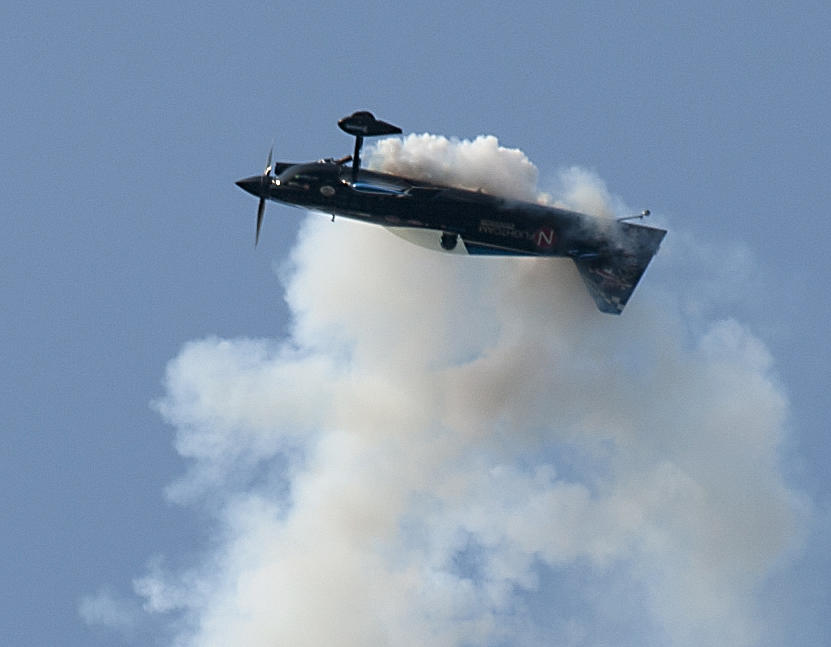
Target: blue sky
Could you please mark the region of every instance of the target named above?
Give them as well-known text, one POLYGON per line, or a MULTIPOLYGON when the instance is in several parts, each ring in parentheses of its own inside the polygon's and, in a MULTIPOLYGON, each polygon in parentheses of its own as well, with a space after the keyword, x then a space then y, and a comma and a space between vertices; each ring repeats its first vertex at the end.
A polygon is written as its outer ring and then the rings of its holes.
MULTIPOLYGON (((478 275, 511 282, 481 263, 451 269, 340 224, 321 231, 298 210, 270 206, 258 250, 253 249, 255 203, 232 183, 261 169, 272 138, 278 159, 301 160, 348 153, 352 143, 335 126, 336 119, 363 107, 409 131, 467 138, 494 133, 504 146, 520 148, 538 168, 540 190, 557 191, 564 167, 581 166, 633 209, 649 208, 670 232, 661 253, 620 321, 587 324, 610 355, 638 364, 628 348, 661 350, 655 339, 671 330, 684 363, 729 355, 738 378, 720 403, 774 403, 770 417, 753 418, 735 449, 742 465, 758 443, 773 438, 774 470, 735 480, 751 493, 786 488, 789 540, 746 567, 757 574, 735 599, 754 608, 738 618, 768 618, 763 637, 748 631, 750 644, 828 643, 829 506, 827 422, 828 303, 822 278, 829 275, 828 50, 831 11, 822 3, 758 3, 619 6, 613 2, 551 7, 550 3, 423 5, 249 5, 83 4, 2 8, 4 182, 3 303, 2 551, 0 631, 18 645, 169 644, 217 609, 187 587, 246 530, 233 524, 231 500, 256 494, 267 511, 284 505, 285 472, 304 436, 297 430, 280 448, 246 456, 259 481, 235 468, 190 499, 182 490, 204 464, 182 444, 202 442, 206 413, 188 419, 167 365, 199 373, 200 362, 250 366, 291 372, 278 349, 288 338, 323 365, 343 350, 320 346, 321 331, 354 333, 356 364, 382 383, 371 341, 360 336, 361 309, 321 311, 301 288, 327 291, 325 277, 383 323, 414 306, 405 299, 377 303, 379 293, 337 277, 373 279, 354 262, 359 253, 390 261, 389 276, 402 276, 400 290, 424 297, 412 315, 431 310, 430 295, 405 280, 424 266, 425 285, 480 285, 478 275), (85 600, 111 603, 110 621, 96 623, 79 611, 85 600), (298 237, 320 244, 318 269, 307 264, 313 250, 295 246, 298 237), (252 350, 244 339, 269 340, 252 350)), ((505 602, 491 610, 528 642, 533 635, 592 645, 619 633, 625 644, 684 644, 701 636, 679 630, 672 619, 685 602, 664 590, 681 553, 649 551, 636 531, 609 553, 559 553, 541 543, 537 565, 517 567, 505 602), (657 576, 621 545, 631 543, 660 557, 657 576), (663 595, 677 603, 672 609, 655 602, 663 595), (624 613, 609 590, 627 600, 624 613)), ((543 490, 601 517, 628 489, 636 464, 655 469, 653 487, 687 482, 682 457, 707 454, 713 436, 683 423, 658 435, 614 437, 624 451, 612 484, 597 475, 605 459, 566 438, 521 440, 549 457, 561 479, 521 452, 476 445, 470 463, 451 465, 494 496, 494 515, 526 504, 520 493, 543 490), (495 455, 506 476, 488 482, 484 466, 495 455)), ((510 331, 515 322, 500 310, 526 302, 466 301, 470 316, 439 307, 458 298, 442 292, 424 326, 442 334, 447 323, 471 328, 470 339, 490 344, 493 326, 510 331)), ((453 554, 476 575, 475 562, 495 569, 486 539, 498 531, 471 513, 464 526, 475 540, 453 554)), ((578 345, 563 355, 591 389, 621 367, 599 363, 597 375, 578 345)), ((424 514, 449 535, 464 507, 458 502, 424 514)), ((452 616, 440 628, 449 644, 465 644, 462 629, 452 616)), ((458 384, 480 383, 488 367, 458 368, 458 384)), ((727 510, 715 503, 696 519, 698 532, 727 510)), ((535 528, 520 526, 509 540, 534 546, 535 528)), ((320 474, 349 475, 346 467, 320 459, 320 474)), ((228 425, 229 442, 244 444, 245 423, 228 425)), ((550 326, 568 331, 569 316, 556 312, 550 326)), ((320 447, 340 447, 364 455, 337 436, 320 447)), ((672 410, 655 406, 654 420, 672 419, 672 410)), ((422 520, 409 503, 403 526, 422 520)), ((657 511, 652 530, 672 534, 657 511)), ((711 567, 735 583, 744 573, 711 567)), ((465 611, 472 618, 485 603, 480 598, 465 611)), ((482 634, 508 645, 511 637, 482 634)), ((390 610, 389 626, 404 626, 390 610)), ((376 259, 366 267, 388 272, 376 259)))

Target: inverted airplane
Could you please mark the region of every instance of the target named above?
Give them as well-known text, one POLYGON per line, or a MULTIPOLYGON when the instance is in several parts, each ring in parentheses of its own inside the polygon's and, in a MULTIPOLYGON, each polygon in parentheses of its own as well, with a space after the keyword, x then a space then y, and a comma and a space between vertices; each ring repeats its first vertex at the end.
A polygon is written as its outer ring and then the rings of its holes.
POLYGON ((313 210, 381 225, 412 242, 438 250, 460 251, 475 255, 566 257, 573 259, 589 292, 602 312, 613 314, 621 313, 665 235, 665 230, 627 222, 650 215, 648 209, 635 216, 615 220, 425 181, 362 169, 360 155, 364 137, 401 134, 401 128, 375 118, 370 112, 360 111, 338 121, 338 127, 355 137, 354 154, 338 159, 327 159, 305 163, 272 162, 271 150, 263 174, 239 180, 236 184, 259 199, 255 246, 260 235, 266 199, 313 210))

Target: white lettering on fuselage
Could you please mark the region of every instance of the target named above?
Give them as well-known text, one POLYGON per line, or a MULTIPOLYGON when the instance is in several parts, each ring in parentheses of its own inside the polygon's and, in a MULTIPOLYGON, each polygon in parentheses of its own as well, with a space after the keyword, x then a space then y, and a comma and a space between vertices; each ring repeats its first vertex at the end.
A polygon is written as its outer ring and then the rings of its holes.
POLYGON ((486 220, 481 220, 479 227, 479 232, 491 235, 507 238, 526 239, 530 239, 530 233, 523 230, 517 229, 514 223, 486 220))
POLYGON ((556 236, 554 230, 550 227, 541 227, 534 235, 534 241, 537 247, 541 249, 551 249, 556 241, 556 236))
POLYGON ((489 220, 481 220, 479 224, 478 231, 481 233, 497 237, 528 241, 541 250, 547 250, 553 248, 557 240, 557 236, 553 228, 545 226, 535 231, 530 231, 522 229, 518 229, 514 223, 489 220))

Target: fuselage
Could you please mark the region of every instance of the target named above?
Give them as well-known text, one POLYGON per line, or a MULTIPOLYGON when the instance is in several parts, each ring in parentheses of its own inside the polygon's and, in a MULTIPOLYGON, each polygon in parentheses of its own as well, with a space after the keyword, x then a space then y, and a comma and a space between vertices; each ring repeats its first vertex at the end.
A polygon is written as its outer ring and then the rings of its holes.
POLYGON ((353 182, 352 168, 330 160, 300 164, 278 163, 274 165, 275 175, 256 176, 237 182, 243 189, 259 197, 329 214, 351 218, 394 228, 398 227, 435 230, 460 238, 471 253, 486 253, 516 255, 585 257, 589 255, 605 255, 638 248, 638 239, 654 229, 548 206, 488 194, 480 191, 455 188, 362 169, 353 182))

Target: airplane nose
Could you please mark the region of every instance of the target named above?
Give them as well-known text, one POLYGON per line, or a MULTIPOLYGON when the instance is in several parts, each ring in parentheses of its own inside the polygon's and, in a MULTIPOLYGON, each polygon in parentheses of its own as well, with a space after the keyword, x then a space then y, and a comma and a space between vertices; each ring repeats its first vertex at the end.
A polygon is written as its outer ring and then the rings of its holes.
POLYGON ((262 176, 253 176, 251 177, 236 181, 236 185, 245 191, 260 198, 262 190, 262 176))

